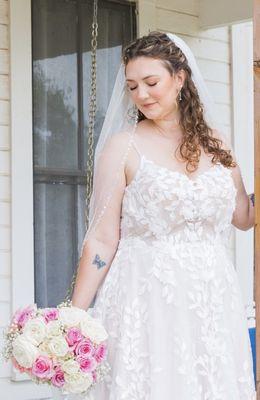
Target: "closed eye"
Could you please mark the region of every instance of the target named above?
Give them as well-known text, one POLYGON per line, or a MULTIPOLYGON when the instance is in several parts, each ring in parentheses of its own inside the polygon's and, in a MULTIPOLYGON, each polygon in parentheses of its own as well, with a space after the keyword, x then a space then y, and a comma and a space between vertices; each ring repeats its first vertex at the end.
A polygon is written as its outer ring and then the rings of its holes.
MULTIPOLYGON (((148 86, 154 86, 158 83, 157 82, 153 84, 148 84, 148 86)), ((135 88, 129 88, 131 91, 136 89, 138 87, 133 87, 135 88)))

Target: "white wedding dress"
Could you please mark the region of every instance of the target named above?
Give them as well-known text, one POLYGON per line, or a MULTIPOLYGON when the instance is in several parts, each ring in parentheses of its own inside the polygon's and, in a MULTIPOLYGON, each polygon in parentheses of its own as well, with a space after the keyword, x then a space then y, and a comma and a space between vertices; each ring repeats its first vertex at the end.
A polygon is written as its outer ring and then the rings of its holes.
POLYGON ((195 179, 161 166, 140 153, 140 164, 135 177, 125 190, 122 206, 121 235, 118 248, 109 270, 97 293, 94 306, 91 310, 92 316, 100 319, 108 332, 108 361, 112 369, 105 379, 92 389, 93 400, 256 400, 252 356, 244 304, 236 271, 232 263, 228 246, 232 216, 236 202, 236 190, 230 170, 219 163, 199 175, 195 179))

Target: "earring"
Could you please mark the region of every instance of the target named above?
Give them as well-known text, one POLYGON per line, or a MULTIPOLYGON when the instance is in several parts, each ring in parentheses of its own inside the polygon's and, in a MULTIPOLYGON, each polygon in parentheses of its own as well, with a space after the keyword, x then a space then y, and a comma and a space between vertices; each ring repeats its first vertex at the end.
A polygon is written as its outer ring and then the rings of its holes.
POLYGON ((179 93, 179 101, 183 100, 182 99, 181 94, 182 86, 179 93))
POLYGON ((133 123, 135 123, 135 125, 138 121, 138 109, 135 104, 129 108, 127 112, 127 119, 130 124, 133 123))
POLYGON ((138 120, 138 116, 139 118, 138 111, 139 111, 136 105, 135 107, 135 121, 137 124, 138 120))

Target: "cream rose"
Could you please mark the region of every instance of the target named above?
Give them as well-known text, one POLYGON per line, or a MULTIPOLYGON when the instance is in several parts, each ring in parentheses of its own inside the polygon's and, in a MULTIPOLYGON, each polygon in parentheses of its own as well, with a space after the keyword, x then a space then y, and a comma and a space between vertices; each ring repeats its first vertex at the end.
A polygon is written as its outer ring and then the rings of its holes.
POLYGON ((80 366, 78 362, 73 359, 68 359, 70 360, 67 360, 62 363, 61 364, 61 369, 66 373, 70 375, 72 375, 80 371, 80 366))
POLYGON ((13 343, 13 355, 14 357, 21 366, 25 368, 31 368, 34 361, 35 361, 39 354, 39 350, 23 335, 25 334, 22 334, 16 338, 13 343))
POLYGON ((61 335, 61 325, 60 321, 56 320, 55 320, 48 322, 48 324, 46 326, 46 335, 48 338, 52 338, 52 337, 61 335))
POLYGON ((80 328, 83 335, 90 338, 92 341, 98 344, 108 338, 108 334, 104 328, 98 320, 94 319, 84 318, 80 323, 80 328))
POLYGON ((93 382, 93 378, 91 374, 78 372, 72 375, 70 375, 64 374, 65 380, 65 384, 63 388, 69 392, 72 393, 81 393, 87 390, 92 383, 93 382))
POLYGON ((38 346, 38 348, 41 354, 48 355, 46 356, 51 356, 52 354, 52 353, 49 348, 49 341, 47 340, 46 342, 46 340, 38 346))
POLYGON ((69 350, 69 347, 65 338, 61 336, 56 336, 58 337, 52 337, 54 338, 50 339, 48 345, 49 351, 53 354, 58 357, 62 357, 66 355, 69 350))
POLYGON ((23 329, 23 332, 24 336, 36 346, 40 344, 44 339, 46 334, 46 324, 43 318, 42 317, 38 317, 28 321, 25 325, 23 329))
POLYGON ((87 316, 86 315, 86 311, 82 309, 75 307, 61 307, 59 310, 60 321, 66 326, 64 327, 77 327, 82 319, 87 316))

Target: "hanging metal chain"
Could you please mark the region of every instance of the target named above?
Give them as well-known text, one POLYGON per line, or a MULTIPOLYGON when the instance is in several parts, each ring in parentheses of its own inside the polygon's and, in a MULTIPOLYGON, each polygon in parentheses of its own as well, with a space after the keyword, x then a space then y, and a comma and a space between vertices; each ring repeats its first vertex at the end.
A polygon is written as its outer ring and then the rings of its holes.
POLYGON ((86 198, 85 219, 86 230, 89 223, 88 216, 90 199, 92 191, 93 172, 94 158, 94 130, 96 110, 97 74, 97 62, 96 55, 97 45, 98 27, 97 14, 98 0, 94 0, 93 9, 92 35, 91 46, 91 89, 90 93, 89 114, 88 140, 88 147, 87 170, 86 198))
MULTIPOLYGON (((91 52, 91 85, 90 92, 88 130, 88 150, 87 155, 86 188, 86 196, 85 219, 85 226, 87 231, 89 223, 89 209, 90 199, 92 191, 93 181, 94 151, 94 133, 96 110, 97 106, 96 103, 97 81, 97 59, 96 55, 97 51, 98 23, 97 19, 98 5, 98 0, 94 0, 93 5, 93 16, 92 29, 91 52)), ((71 283, 66 295, 64 302, 61 304, 69 304, 71 296, 72 295, 76 279, 79 261, 77 267, 73 275, 71 283)))

